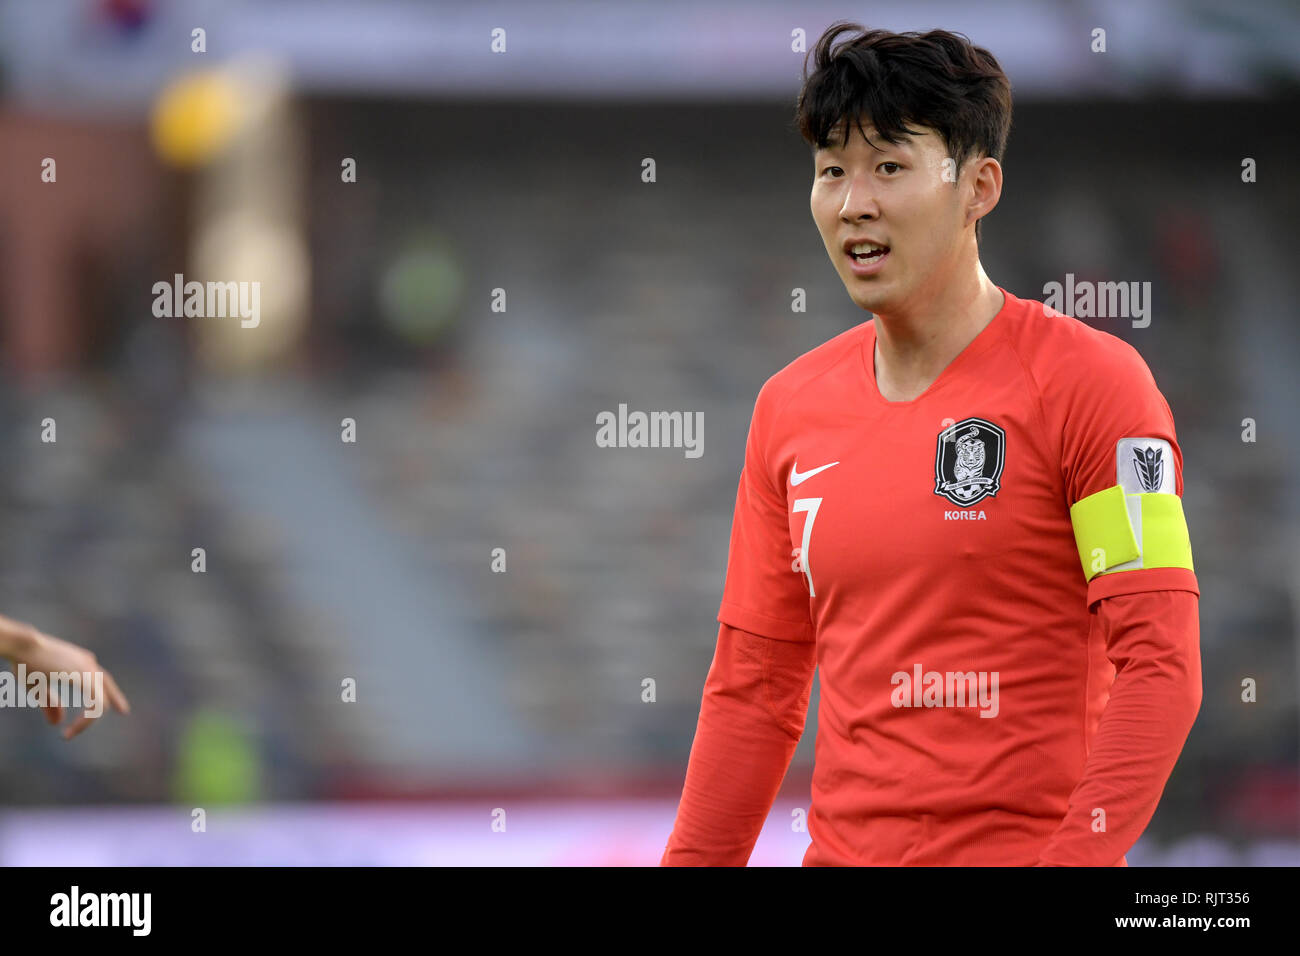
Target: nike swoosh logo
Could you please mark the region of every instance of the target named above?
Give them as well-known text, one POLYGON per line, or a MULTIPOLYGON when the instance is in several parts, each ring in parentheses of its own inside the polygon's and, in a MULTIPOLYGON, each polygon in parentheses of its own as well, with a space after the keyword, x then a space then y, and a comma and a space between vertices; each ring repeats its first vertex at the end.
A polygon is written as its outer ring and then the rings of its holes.
POLYGON ((840 463, 837 461, 815 468, 800 474, 797 469, 797 459, 792 468, 790 479, 790 486, 795 486, 823 471, 840 463))

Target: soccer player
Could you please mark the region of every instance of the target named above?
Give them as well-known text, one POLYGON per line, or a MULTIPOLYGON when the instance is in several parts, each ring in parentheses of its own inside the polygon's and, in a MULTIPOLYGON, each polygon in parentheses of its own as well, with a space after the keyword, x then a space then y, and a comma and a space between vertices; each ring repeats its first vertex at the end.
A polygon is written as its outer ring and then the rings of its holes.
POLYGON ((1123 341, 999 287, 986 276, 978 255, 979 223, 998 203, 1011 108, 1009 83, 992 54, 947 31, 897 34, 839 22, 820 38, 797 105, 797 121, 815 156, 810 211, 851 300, 875 316, 805 354, 767 380, 755 403, 738 489, 717 638, 678 812, 661 865, 745 865, 802 735, 814 670, 820 668, 821 690, 805 865, 1127 865, 1125 855, 1148 824, 1201 704, 1198 592, 1182 505, 1182 462, 1170 410, 1139 353, 1123 341))
MULTIPOLYGON (((84 648, 42 632, 31 626, 0 615, 0 658, 10 660, 13 665, 23 664, 29 673, 39 672, 48 675, 67 673, 88 674, 102 673, 103 693, 109 705, 123 714, 129 713, 129 702, 112 677, 98 662, 94 654, 84 648)), ((64 740, 70 740, 80 734, 97 718, 87 712, 63 730, 64 740)), ((64 708, 55 702, 43 707, 47 721, 52 725, 60 724, 64 715, 64 708)), ((19 688, 21 694, 26 688, 19 688)))

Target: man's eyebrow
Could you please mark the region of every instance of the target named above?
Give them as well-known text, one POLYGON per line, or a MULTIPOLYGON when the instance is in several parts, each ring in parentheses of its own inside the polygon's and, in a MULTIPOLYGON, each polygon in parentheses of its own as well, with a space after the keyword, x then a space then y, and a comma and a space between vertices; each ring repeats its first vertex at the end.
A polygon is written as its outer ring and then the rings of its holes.
POLYGON ((912 134, 904 133, 899 133, 896 142, 890 142, 877 135, 875 138, 880 140, 883 145, 879 147, 872 146, 880 152, 884 152, 890 149, 911 149, 914 143, 911 142, 912 134))
MULTIPOLYGON (((884 152, 892 148, 913 149, 913 133, 899 133, 897 142, 891 143, 880 136, 873 127, 866 136, 869 145, 878 152, 884 152), (873 140, 879 140, 884 146, 876 146, 873 140)), ((842 130, 828 134, 828 146, 817 148, 817 152, 840 152, 845 149, 842 130)))

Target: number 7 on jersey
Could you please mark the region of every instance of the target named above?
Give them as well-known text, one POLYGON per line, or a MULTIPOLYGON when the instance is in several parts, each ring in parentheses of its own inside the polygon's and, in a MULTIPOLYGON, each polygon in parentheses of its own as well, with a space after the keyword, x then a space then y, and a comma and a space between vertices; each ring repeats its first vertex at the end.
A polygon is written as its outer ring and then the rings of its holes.
POLYGON ((809 553, 812 530, 819 507, 823 499, 819 497, 796 499, 793 504, 792 513, 807 512, 803 530, 801 549, 800 553, 803 569, 808 581, 810 596, 816 596, 811 571, 809 553))

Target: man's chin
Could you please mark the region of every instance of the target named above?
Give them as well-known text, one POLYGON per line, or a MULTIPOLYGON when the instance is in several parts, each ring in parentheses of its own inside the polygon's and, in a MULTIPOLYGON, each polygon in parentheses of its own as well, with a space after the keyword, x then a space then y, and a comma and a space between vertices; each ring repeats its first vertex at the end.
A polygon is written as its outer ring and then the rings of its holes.
POLYGON ((876 287, 871 287, 862 282, 858 282, 848 288, 851 299, 862 309, 874 313, 886 308, 894 298, 887 289, 876 287))

